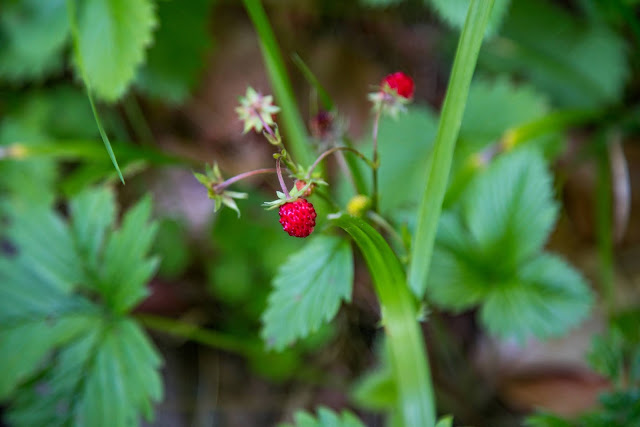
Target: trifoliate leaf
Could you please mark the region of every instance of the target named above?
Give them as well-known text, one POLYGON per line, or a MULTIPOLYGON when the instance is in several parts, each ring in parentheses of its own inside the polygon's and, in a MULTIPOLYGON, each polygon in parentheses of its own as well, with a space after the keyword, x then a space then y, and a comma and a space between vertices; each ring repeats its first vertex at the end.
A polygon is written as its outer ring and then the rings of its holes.
POLYGON ((549 254, 544 254, 528 262, 519 269, 515 280, 502 283, 495 283, 483 304, 480 315, 483 325, 493 334, 502 338, 516 337, 521 340, 533 336, 542 339, 562 334, 583 320, 589 312, 593 299, 591 292, 579 273, 559 258, 549 254))
POLYGON ((3 3, 0 18, 0 78, 16 82, 22 82, 35 79, 40 79, 51 73, 61 69, 63 62, 62 52, 69 33, 69 28, 65 0, 49 0, 45 2, 38 0, 22 0, 3 3))
POLYGON ((469 308, 477 304, 481 305, 480 318, 490 332, 503 338, 512 337, 523 340, 531 336, 543 338, 563 333, 587 316, 592 300, 591 293, 579 274, 555 256, 539 254, 553 226, 557 209, 552 197, 551 177, 539 153, 528 150, 520 150, 501 157, 474 181, 463 197, 458 210, 444 215, 440 223, 429 281, 428 295, 438 304, 457 311, 469 308))
MULTIPOLYGON (((435 9, 438 14, 447 24, 456 29, 462 29, 466 18, 468 9, 470 4, 470 0, 430 0, 425 2, 429 4, 435 9)), ((499 29, 510 5, 510 0, 496 0, 495 2, 487 25, 486 34, 489 35, 496 33, 499 29)))
POLYGON ((150 418, 151 402, 160 398, 162 390, 158 368, 160 360, 150 343, 134 321, 122 316, 124 304, 121 289, 136 297, 149 278, 146 255, 147 241, 153 233, 153 227, 146 224, 150 203, 144 201, 127 213, 119 230, 113 231, 115 215, 114 197, 110 190, 91 188, 80 194, 70 202, 71 221, 69 225, 50 205, 18 199, 6 209, 8 224, 2 236, 8 248, 0 259, 0 365, 10 370, 0 376, 0 398, 9 400, 8 420, 15 426, 49 425, 99 425, 122 426, 137 425, 140 411, 150 418), (104 273, 118 268, 122 276, 116 277, 104 273), (116 249, 120 250, 120 258, 109 255, 116 249))
POLYGON ((123 95, 145 57, 145 50, 152 40, 152 33, 156 22, 152 0, 87 0, 84 4, 79 17, 79 48, 89 85, 96 95, 104 100, 111 102, 116 101, 123 95))
POLYGON ((317 409, 317 417, 303 411, 299 411, 294 414, 294 424, 280 424, 280 427, 364 427, 364 425, 355 415, 345 409, 339 414, 325 407, 322 406, 317 409))
POLYGON ((148 51, 146 63, 139 71, 135 81, 136 87, 148 95, 165 101, 172 104, 182 103, 190 94, 204 66, 205 57, 210 50, 212 45, 208 27, 211 19, 210 13, 213 0, 191 0, 187 2, 175 0, 157 2, 157 12, 159 20, 159 25, 156 31, 154 44, 148 51))
POLYGON ((263 324, 262 337, 270 347, 280 350, 297 339, 305 337, 335 316, 342 300, 350 301, 353 279, 353 262, 351 249, 348 240, 331 236, 319 236, 314 238, 300 251, 292 256, 282 265, 273 281, 274 288, 268 300, 268 306, 263 316, 263 324))
POLYGON ((514 2, 502 31, 503 36, 490 41, 484 47, 479 59, 481 64, 502 72, 516 72, 528 77, 535 85, 549 93, 557 103, 564 106, 581 107, 597 107, 603 104, 613 103, 620 99, 629 72, 624 41, 610 29, 593 23, 581 22, 572 14, 549 2, 540 0, 519 0, 514 2))

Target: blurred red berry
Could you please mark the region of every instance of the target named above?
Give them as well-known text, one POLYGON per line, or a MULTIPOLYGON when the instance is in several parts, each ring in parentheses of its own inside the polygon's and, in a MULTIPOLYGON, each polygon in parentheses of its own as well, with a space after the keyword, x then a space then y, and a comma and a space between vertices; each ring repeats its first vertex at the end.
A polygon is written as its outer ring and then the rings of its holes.
POLYGON ((400 96, 404 98, 409 99, 413 97, 415 86, 412 78, 402 72, 396 72, 389 75, 384 78, 381 83, 381 87, 384 88, 387 86, 392 90, 393 90, 400 96))
POLYGON ((306 237, 310 235, 314 229, 315 225, 316 212, 312 204, 305 199, 298 199, 292 202, 288 202, 282 205, 279 210, 280 222, 285 232, 294 237, 306 237))
MULTIPOLYGON (((312 195, 313 191, 315 188, 315 183, 311 183, 311 184, 307 189, 302 195, 304 197, 308 197, 312 195)), ((300 190, 306 186, 306 181, 302 180, 297 180, 296 179, 295 184, 297 190, 300 190)))
POLYGON ((316 138, 320 139, 324 139, 328 137, 332 129, 333 125, 334 118, 332 114, 326 111, 319 111, 310 121, 310 128, 312 135, 316 138))

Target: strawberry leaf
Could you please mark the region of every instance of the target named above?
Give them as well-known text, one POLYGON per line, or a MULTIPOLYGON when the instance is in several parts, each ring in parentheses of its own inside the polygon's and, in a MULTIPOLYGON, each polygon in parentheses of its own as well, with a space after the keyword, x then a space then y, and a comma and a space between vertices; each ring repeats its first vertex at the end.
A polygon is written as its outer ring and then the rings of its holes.
POLYGON ((583 279, 575 270, 555 256, 540 254, 556 218, 557 208, 553 198, 552 180, 540 154, 529 150, 521 150, 502 156, 474 181, 463 197, 458 210, 447 214, 441 219, 429 282, 429 295, 437 303, 447 308, 459 311, 481 304, 480 319, 490 332, 503 338, 514 337, 523 340, 531 336, 542 338, 561 334, 584 318, 588 313, 592 300, 591 294, 583 279))
POLYGON ((292 256, 282 265, 273 281, 274 288, 268 300, 268 306, 263 315, 263 325, 262 336, 269 346, 279 350, 299 339, 307 336, 335 316, 342 301, 350 301, 353 281, 353 262, 351 249, 348 240, 331 236, 319 236, 314 238, 300 251, 292 256))
POLYGON ((285 423, 280 425, 280 427, 364 427, 364 425, 355 415, 350 412, 345 410, 338 414, 327 408, 322 406, 318 408, 316 417, 304 411, 299 411, 294 414, 294 423, 292 424, 285 423))
POLYGON ((63 60, 62 52, 69 34, 69 27, 65 0, 49 0, 45 2, 38 0, 21 0, 23 1, 3 2, 0 17, 0 77, 11 81, 20 82, 36 79, 41 79, 50 73, 62 70, 63 60))
POLYGON ((91 90, 102 99, 111 102, 118 100, 125 92, 133 78, 137 69, 143 63, 146 47, 152 42, 152 33, 156 22, 152 0, 87 0, 83 6, 79 19, 79 51, 91 90))
POLYGON ((629 72, 627 50, 623 39, 606 26, 585 22, 552 2, 539 0, 520 0, 514 2, 502 31, 503 37, 490 40, 484 47, 479 60, 480 64, 500 72, 513 72, 526 76, 538 87, 551 95, 557 103, 564 106, 594 108, 620 100, 629 72), (553 27, 556 31, 547 31, 553 27))
POLYGON ((160 360, 148 339, 133 320, 124 315, 144 292, 144 286, 156 264, 146 256, 155 228, 147 223, 150 210, 149 199, 143 200, 125 215, 121 227, 113 231, 116 212, 113 192, 92 187, 70 201, 71 218, 68 224, 50 205, 20 200, 5 207, 8 224, 2 235, 10 249, 0 256, 0 365, 9 370, 0 377, 0 399, 9 399, 8 419, 16 426, 47 425, 136 425, 141 411, 148 419, 151 415, 151 402, 160 398, 162 387, 158 370, 160 360))

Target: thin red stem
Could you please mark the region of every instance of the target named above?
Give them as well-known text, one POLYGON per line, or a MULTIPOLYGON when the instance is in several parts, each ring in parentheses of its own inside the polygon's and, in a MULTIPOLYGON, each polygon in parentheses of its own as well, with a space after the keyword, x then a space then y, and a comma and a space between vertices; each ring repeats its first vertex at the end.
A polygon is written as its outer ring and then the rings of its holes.
POLYGON ((278 172, 273 168, 264 168, 245 172, 230 178, 214 186, 213 187, 214 192, 218 193, 223 190, 230 185, 243 179, 256 175, 269 173, 273 173, 278 172))
POLYGON ((287 199, 291 198, 290 197, 290 194, 285 184, 282 175, 280 158, 276 159, 276 169, 279 182, 281 186, 281 188, 287 199))

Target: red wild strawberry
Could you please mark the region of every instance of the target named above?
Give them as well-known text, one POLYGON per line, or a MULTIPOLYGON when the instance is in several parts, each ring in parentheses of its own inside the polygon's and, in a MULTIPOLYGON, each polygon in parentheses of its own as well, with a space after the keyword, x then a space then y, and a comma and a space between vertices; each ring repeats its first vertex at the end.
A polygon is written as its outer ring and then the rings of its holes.
POLYGON ((288 202, 282 205, 279 210, 280 222, 284 229, 290 236, 301 237, 306 237, 311 234, 315 226, 316 213, 312 204, 305 199, 298 199, 292 202, 288 202))
POLYGON ((387 76, 382 80, 381 85, 383 89, 387 86, 394 91, 400 96, 404 98, 409 99, 413 97, 414 91, 414 83, 411 77, 402 72, 396 72, 387 76))
MULTIPOLYGON (((311 196, 316 185, 315 183, 311 183, 311 184, 307 189, 302 195, 303 197, 307 197, 311 196)), ((295 184, 297 190, 300 190, 306 186, 306 181, 302 180, 297 180, 296 179, 295 184)))

